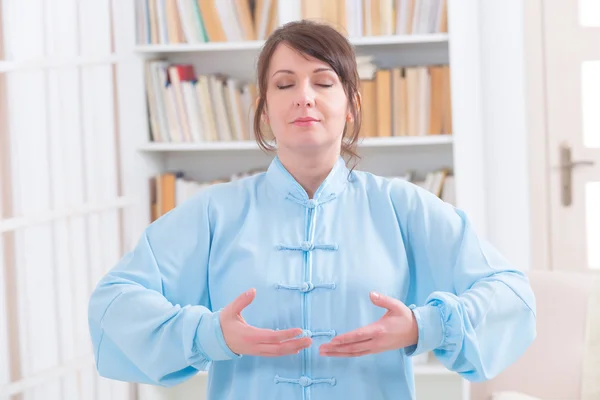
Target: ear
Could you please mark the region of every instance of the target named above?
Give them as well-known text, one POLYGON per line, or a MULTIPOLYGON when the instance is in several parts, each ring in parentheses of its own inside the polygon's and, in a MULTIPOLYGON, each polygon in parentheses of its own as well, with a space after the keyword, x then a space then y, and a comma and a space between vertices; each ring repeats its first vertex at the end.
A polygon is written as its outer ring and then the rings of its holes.
POLYGON ((355 99, 354 99, 357 110, 360 111, 361 109, 362 102, 362 98, 360 93, 361 92, 357 91, 355 99))
MULTIPOLYGON (((355 106, 358 112, 359 110, 360 112, 361 104, 361 96, 359 92, 358 91, 354 99, 355 106)), ((349 122, 353 122, 353 116, 349 109, 346 119, 349 122)))
MULTIPOLYGON (((261 117, 264 123, 268 125, 269 121, 266 111, 266 102, 265 105, 263 108, 262 114, 261 117)), ((259 100, 260 102, 260 97, 257 97, 255 103, 255 109, 258 108, 259 100)))

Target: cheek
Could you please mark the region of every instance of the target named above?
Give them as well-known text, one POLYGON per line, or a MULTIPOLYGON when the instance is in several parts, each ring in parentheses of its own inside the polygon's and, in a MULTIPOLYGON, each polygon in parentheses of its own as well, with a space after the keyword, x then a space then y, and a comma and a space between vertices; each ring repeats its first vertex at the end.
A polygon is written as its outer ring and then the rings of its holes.
POLYGON ((282 92, 278 92, 276 93, 267 93, 267 103, 268 115, 271 121, 282 120, 289 112, 291 100, 287 98, 286 94, 282 92))
POLYGON ((339 123, 343 124, 346 122, 346 118, 348 110, 348 105, 344 93, 334 95, 322 102, 323 113, 326 114, 331 123, 339 124, 339 123))
POLYGON ((280 103, 272 99, 267 97, 265 109, 265 114, 268 119, 268 123, 271 125, 277 124, 277 120, 281 118, 281 108, 280 103))

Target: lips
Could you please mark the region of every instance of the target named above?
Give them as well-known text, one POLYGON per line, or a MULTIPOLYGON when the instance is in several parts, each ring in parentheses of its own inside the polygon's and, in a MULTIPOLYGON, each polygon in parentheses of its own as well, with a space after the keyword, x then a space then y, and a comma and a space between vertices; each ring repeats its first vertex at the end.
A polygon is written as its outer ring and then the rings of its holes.
POLYGON ((318 122, 318 119, 311 117, 301 117, 294 120, 294 123, 303 123, 318 122))
POLYGON ((315 118, 311 117, 301 117, 294 120, 293 123, 296 127, 311 127, 319 122, 319 120, 315 118))

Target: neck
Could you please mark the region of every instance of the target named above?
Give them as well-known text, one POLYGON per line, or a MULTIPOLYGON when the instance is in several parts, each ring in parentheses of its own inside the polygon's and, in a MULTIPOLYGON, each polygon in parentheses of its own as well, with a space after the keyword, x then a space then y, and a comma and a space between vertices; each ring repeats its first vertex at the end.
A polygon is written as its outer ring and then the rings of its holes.
POLYGON ((286 151, 286 149, 278 149, 278 157, 282 164, 292 176, 304 189, 311 199, 319 187, 327 177, 333 168, 339 157, 339 149, 335 152, 331 151, 326 154, 315 152, 311 154, 308 152, 286 151))

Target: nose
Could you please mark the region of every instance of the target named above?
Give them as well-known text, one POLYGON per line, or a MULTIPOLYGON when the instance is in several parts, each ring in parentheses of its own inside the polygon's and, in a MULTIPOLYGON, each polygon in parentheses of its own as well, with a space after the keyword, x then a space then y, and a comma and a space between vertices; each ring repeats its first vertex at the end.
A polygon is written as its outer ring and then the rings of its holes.
POLYGON ((315 98, 314 94, 309 87, 305 86, 300 90, 297 97, 294 102, 294 105, 299 108, 300 107, 304 107, 311 108, 315 106, 315 98))
POLYGON ((295 103, 296 107, 305 107, 310 108, 314 107, 314 99, 310 98, 307 98, 307 99, 300 101, 296 101, 295 103))

